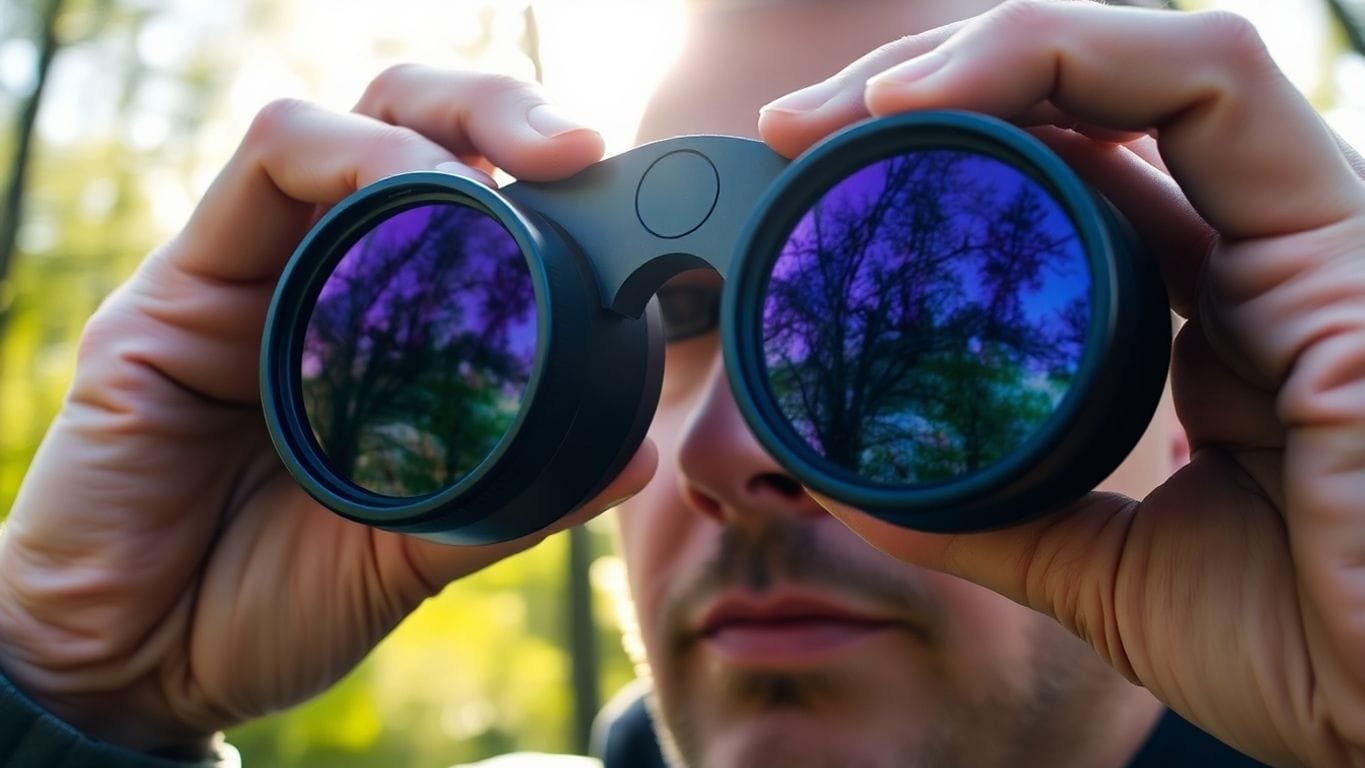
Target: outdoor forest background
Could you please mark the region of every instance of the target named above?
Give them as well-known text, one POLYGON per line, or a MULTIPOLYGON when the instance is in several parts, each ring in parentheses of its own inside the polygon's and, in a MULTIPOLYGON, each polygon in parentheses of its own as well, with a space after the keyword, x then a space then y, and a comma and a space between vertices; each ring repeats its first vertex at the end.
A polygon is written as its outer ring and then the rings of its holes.
MULTIPOLYGON (((383 66, 405 60, 503 71, 525 78, 542 77, 553 97, 605 129, 610 152, 624 149, 650 79, 662 69, 680 28, 680 0, 536 0, 534 17, 524 0, 241 0, 0 0, 0 520, 8 511, 29 462, 72 377, 76 342, 86 317, 147 253, 176 230, 259 108, 275 97, 301 97, 346 110, 383 66)), ((621 582, 605 523, 595 523, 453 585, 423 607, 335 689, 302 708, 241 727, 229 735, 249 766, 444 766, 513 750, 583 751, 589 720, 604 699, 634 676, 622 651, 611 593, 621 582)), ((1257 21, 1287 72, 1350 141, 1365 148, 1365 59, 1355 52, 1365 41, 1341 21, 1365 18, 1362 0, 1222 0, 1215 4, 1245 13, 1257 21)))

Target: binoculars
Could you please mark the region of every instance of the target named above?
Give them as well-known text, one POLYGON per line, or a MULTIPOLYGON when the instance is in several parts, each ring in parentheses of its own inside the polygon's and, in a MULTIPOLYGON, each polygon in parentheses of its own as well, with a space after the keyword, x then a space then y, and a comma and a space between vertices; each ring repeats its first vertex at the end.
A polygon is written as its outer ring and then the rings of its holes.
POLYGON ((453 174, 418 172, 389 177, 352 194, 317 221, 284 269, 268 314, 262 348, 261 389, 270 434, 286 467, 312 496, 337 513, 362 523, 452 543, 479 544, 512 539, 547 526, 597 494, 631 458, 653 420, 669 338, 710 328, 668 328, 656 295, 673 276, 695 268, 711 269, 725 280, 716 311, 725 369, 738 406, 757 439, 799 483, 897 525, 938 533, 1008 526, 1058 508, 1088 492, 1124 459, 1148 424, 1164 386, 1172 328, 1161 277, 1122 216, 1039 141, 1020 129, 977 113, 926 111, 870 120, 845 128, 789 162, 755 140, 721 136, 683 136, 637 147, 555 183, 516 182, 497 190, 453 174))

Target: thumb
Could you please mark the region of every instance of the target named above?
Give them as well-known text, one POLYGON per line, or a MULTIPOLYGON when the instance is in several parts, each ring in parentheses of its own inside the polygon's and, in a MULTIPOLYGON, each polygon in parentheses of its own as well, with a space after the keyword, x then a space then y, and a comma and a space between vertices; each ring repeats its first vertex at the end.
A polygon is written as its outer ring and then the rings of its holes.
POLYGON ((1122 557, 1137 502, 1122 495, 1096 492, 1064 511, 1006 529, 963 534, 931 534, 908 530, 853 509, 827 497, 815 497, 834 516, 875 547, 903 561, 964 578, 1050 616, 1089 643, 1126 677, 1133 678, 1119 635, 1114 600, 1122 557))
MULTIPOLYGON (((1115 669, 1135 682, 1146 664, 1139 658, 1136 671, 1131 654, 1145 652, 1130 645, 1139 641, 1123 631, 1123 610, 1133 611, 1131 605, 1119 607, 1115 602, 1143 591, 1125 567, 1143 559, 1144 549, 1157 546, 1147 534, 1133 535, 1140 497, 1150 501, 1198 498, 1199 492, 1184 482, 1182 490, 1169 488, 1173 470, 1189 462, 1188 443, 1168 391, 1147 430, 1122 463, 1092 492, 1068 507, 1010 528, 960 534, 932 534, 904 529, 826 497, 812 494, 831 514, 877 548, 905 562, 961 577, 1053 618, 1089 644, 1115 669)), ((1155 511, 1143 508, 1148 524, 1185 543, 1193 526, 1177 509, 1168 510, 1169 517, 1158 514, 1162 508, 1181 505, 1157 503, 1155 511)))
POLYGON ((645 439, 622 471, 595 496, 549 526, 526 536, 506 542, 477 547, 455 546, 394 534, 406 549, 405 558, 412 564, 411 577, 424 587, 426 594, 438 593, 447 583, 536 545, 552 534, 586 522, 641 490, 653 476, 658 462, 657 449, 651 440, 645 439))

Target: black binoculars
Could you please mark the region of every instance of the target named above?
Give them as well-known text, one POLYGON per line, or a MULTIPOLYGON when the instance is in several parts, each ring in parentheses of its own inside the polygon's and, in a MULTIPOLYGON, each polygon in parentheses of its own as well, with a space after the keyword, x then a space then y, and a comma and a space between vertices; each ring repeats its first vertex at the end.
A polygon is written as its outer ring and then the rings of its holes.
POLYGON ((631 458, 651 422, 660 387, 665 334, 655 296, 671 276, 703 266, 723 276, 718 333, 734 398, 759 441, 801 484, 898 525, 940 533, 1004 526, 1051 511, 1089 491, 1120 463, 1146 428, 1163 389, 1170 349, 1171 321, 1160 275, 1123 218, 1046 147, 1021 129, 979 114, 934 110, 866 121, 831 136, 791 162, 753 139, 693 135, 655 142, 602 161, 566 180, 491 188, 455 175, 423 171, 385 179, 350 196, 320 219, 285 268, 269 313, 262 352, 262 395, 270 433, 286 466, 310 494, 341 515, 368 524, 459 544, 508 540, 542 528, 594 496, 631 458))

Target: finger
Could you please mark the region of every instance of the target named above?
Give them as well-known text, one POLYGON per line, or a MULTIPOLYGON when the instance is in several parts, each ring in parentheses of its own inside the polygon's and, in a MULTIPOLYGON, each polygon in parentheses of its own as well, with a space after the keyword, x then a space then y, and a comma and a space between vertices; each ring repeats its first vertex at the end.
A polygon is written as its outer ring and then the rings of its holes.
POLYGON ((900 62, 934 49, 945 41, 966 22, 959 22, 920 34, 902 38, 872 51, 828 79, 779 98, 761 108, 758 125, 761 136, 774 150, 788 157, 793 157, 833 131, 869 116, 863 97, 865 84, 869 78, 900 62))
POLYGON ((1016 124, 1024 128, 1039 127, 1054 127, 1064 129, 1103 143, 1123 143, 1134 142, 1147 137, 1147 133, 1115 129, 1100 125, 1085 123, 1050 102, 1042 102, 1025 111, 1015 119, 1016 124))
POLYGON ((1146 251, 1158 264, 1165 281, 1171 308, 1182 317, 1192 317, 1197 308, 1200 278, 1217 235, 1192 206, 1181 190, 1165 171, 1149 137, 1120 144, 1095 141, 1075 131, 1048 127, 1033 129, 1032 133, 1045 143, 1073 169, 1119 209, 1133 226, 1146 251))
POLYGON ((1365 190, 1322 120, 1274 64, 1249 21, 1227 13, 1174 13, 1080 3, 1010 2, 969 24, 935 49, 900 64, 868 82, 866 100, 873 115, 934 107, 975 110, 1011 119, 1048 100, 1082 122, 1123 131, 1155 130, 1164 160, 1196 208, 1224 236, 1239 239, 1282 234, 1325 226, 1349 217, 1360 206, 1365 190))
POLYGON ((214 181, 178 239, 160 253, 173 266, 194 276, 233 284, 274 279, 313 216, 316 206, 333 204, 365 184, 403 171, 432 169, 457 160, 453 153, 413 131, 361 116, 332 113, 303 101, 281 100, 266 107, 257 116, 239 148, 214 181))
POLYGON ((1357 149, 1347 142, 1333 129, 1333 136, 1343 154, 1351 165, 1358 177, 1365 180, 1365 157, 1357 149))
POLYGON ((498 75, 444 72, 413 66, 398 66, 386 71, 371 84, 353 115, 335 115, 303 102, 282 101, 265 108, 257 118, 239 150, 208 192, 177 252, 186 254, 181 266, 213 278, 240 282, 273 278, 293 244, 310 220, 316 204, 332 204, 364 184, 402 171, 431 168, 467 156, 459 171, 485 182, 488 178, 470 167, 482 165, 484 157, 516 176, 537 179, 562 177, 580 169, 602 156, 601 135, 559 116, 539 95, 535 86, 498 75), (226 264, 220 253, 230 247, 237 257, 226 264))
POLYGON ((407 126, 461 156, 486 157, 492 164, 515 177, 532 180, 550 180, 568 175, 601 158, 605 142, 598 132, 566 116, 558 107, 547 102, 537 85, 506 76, 473 72, 439 70, 410 63, 388 69, 373 81, 354 110, 391 124, 407 126))
POLYGON ((271 286, 320 207, 335 203, 364 184, 403 171, 437 168, 482 180, 482 174, 459 163, 451 152, 413 131, 356 115, 331 113, 301 101, 279 101, 267 107, 257 117, 242 144, 208 190, 181 233, 144 263, 133 280, 104 305, 86 330, 82 368, 91 373, 91 402, 105 402, 109 387, 99 377, 134 358, 190 390, 222 402, 254 403, 258 390, 253 373, 271 286))
POLYGON ((965 578, 1048 615, 1091 645, 1112 667, 1218 737, 1270 762, 1293 762, 1293 734, 1253 696, 1231 700, 1217 697, 1230 681, 1257 674, 1265 696, 1276 701, 1291 698, 1297 666, 1282 663, 1293 650, 1271 643, 1231 641, 1246 636, 1241 612, 1249 598, 1263 603, 1265 621, 1286 621, 1295 588, 1286 582, 1287 557, 1272 534, 1281 523, 1273 512, 1252 503, 1255 494, 1219 489, 1207 481, 1210 474, 1240 474, 1215 452, 1203 454, 1142 505, 1115 494, 1093 494, 1064 511, 1009 529, 958 535, 929 535, 905 530, 825 499, 828 511, 876 547, 902 560, 965 578), (1161 496, 1182 498, 1198 513, 1161 501, 1161 496), (1247 561, 1264 566, 1248 570, 1247 561))
POLYGON ((1063 605, 1081 582, 1103 590, 1103 584, 1112 581, 1111 568, 1115 554, 1095 545, 1106 538, 1106 525, 1127 525, 1119 509, 1106 514, 1051 516, 1005 529, 980 533, 942 535, 911 532, 817 493, 816 498, 826 510, 874 546, 906 562, 960 576, 1025 605, 1055 617, 1067 625, 1084 624, 1088 616, 1078 616, 1076 608, 1063 605), (1069 551, 1075 554, 1064 561, 1071 566, 1083 565, 1095 574, 1070 573, 1055 581, 1044 566, 1060 553, 1069 551), (1094 576, 1101 575, 1103 581, 1096 582, 1094 576), (1082 574, 1088 578, 1072 581, 1082 574), (1048 578, 1039 582, 1040 574, 1048 578))
POLYGON ((658 461, 658 451, 652 441, 646 439, 622 471, 602 491, 565 517, 545 529, 513 541, 477 548, 453 547, 404 536, 396 537, 395 545, 406 549, 406 556, 394 559, 394 564, 410 568, 400 577, 423 598, 440 590, 444 585, 477 569, 535 545, 551 534, 586 522, 606 510, 619 504, 642 489, 654 475, 658 461))

